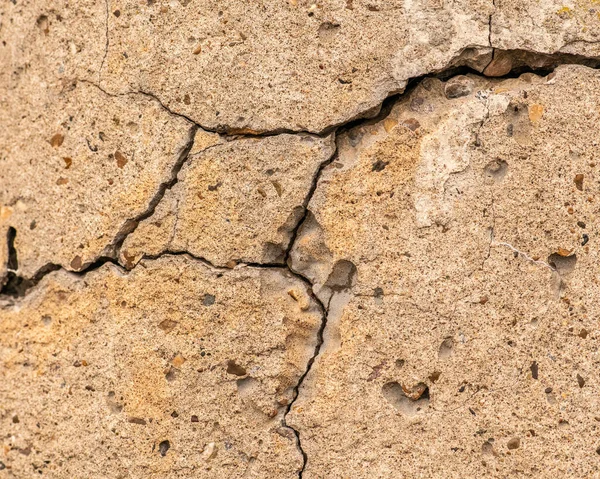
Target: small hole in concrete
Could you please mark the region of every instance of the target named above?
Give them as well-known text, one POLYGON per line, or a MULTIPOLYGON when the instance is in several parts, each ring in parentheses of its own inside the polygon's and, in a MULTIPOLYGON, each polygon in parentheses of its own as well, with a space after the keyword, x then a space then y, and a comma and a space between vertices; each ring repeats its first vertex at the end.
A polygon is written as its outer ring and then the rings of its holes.
POLYGON ((162 457, 164 457, 167 453, 170 447, 170 442, 167 440, 160 442, 159 447, 159 452, 162 457))
POLYGON ((247 373, 245 369, 241 366, 237 364, 234 361, 230 360, 227 363, 227 373, 230 374, 238 376, 245 376, 247 373))
POLYGON ((448 337, 444 339, 445 340, 441 343, 438 354, 439 358, 440 359, 444 360, 449 358, 452 354, 454 343, 453 339, 450 337, 448 337))
POLYGON ((570 273, 574 271, 576 265, 577 259, 575 254, 568 256, 563 256, 557 253, 552 253, 548 258, 548 263, 561 275, 565 275, 570 273))

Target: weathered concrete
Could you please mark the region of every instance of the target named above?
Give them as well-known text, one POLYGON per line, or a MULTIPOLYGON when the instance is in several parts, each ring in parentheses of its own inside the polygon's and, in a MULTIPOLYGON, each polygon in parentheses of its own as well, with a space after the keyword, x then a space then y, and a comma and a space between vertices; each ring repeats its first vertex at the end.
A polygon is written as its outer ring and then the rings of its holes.
POLYGON ((595 1, 572 3, 462 0, 458 3, 361 0, 308 1, 108 0, 11 1, 0 5, 0 477, 188 478, 561 477, 596 477, 600 458, 598 384, 597 174, 600 74, 600 8, 595 1))

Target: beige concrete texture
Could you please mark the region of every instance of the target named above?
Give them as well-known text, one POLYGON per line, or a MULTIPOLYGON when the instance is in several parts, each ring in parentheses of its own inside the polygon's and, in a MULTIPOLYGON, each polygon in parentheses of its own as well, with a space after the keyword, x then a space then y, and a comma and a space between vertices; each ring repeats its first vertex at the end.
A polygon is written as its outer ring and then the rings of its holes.
POLYGON ((598 238, 600 145, 600 5, 597 1, 379 0, 224 0, 7 0, 0 5, 0 479, 56 478, 261 478, 595 478, 600 477, 600 419, 598 238))
POLYGON ((18 309, 1 312, 3 382, 0 390, 3 400, 0 409, 2 430, 12 434, 2 440, 12 444, 2 459, 12 477, 35 477, 38 470, 49 477, 237 477, 263 475, 274 477, 294 477, 301 468, 303 458, 296 447, 294 433, 280 424, 294 393, 295 385, 313 354, 321 317, 320 305, 310 298, 308 287, 285 270, 242 267, 225 273, 187 256, 166 256, 139 266, 129 274, 110 264, 81 277, 62 271, 50 273, 18 309))

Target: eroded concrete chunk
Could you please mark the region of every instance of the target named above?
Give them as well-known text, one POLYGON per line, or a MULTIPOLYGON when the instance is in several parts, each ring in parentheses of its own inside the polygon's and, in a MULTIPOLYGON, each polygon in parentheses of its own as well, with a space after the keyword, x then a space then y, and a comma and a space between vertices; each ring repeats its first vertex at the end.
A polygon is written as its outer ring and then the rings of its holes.
POLYGON ((126 240, 120 253, 123 264, 130 268, 143 256, 155 256, 165 251, 185 251, 208 260, 213 264, 223 266, 238 262, 255 263, 282 263, 293 233, 303 215, 306 202, 321 164, 330 159, 335 149, 332 136, 322 138, 310 135, 297 135, 283 134, 261 138, 239 139, 208 148, 196 154, 191 153, 187 162, 179 174, 177 183, 167 193, 152 216, 142 222, 126 240))
POLYGON ((135 219, 147 211, 151 203, 171 179, 193 141, 195 127, 186 120, 170 114, 154 99, 138 94, 113 97, 86 81, 66 84, 63 91, 47 90, 40 110, 27 110, 21 115, 17 97, 6 97, 7 108, 0 113, 4 127, 0 132, 2 167, 0 171, 0 222, 3 228, 14 228, 16 232, 14 243, 18 259, 18 274, 28 278, 48 264, 56 264, 73 271, 81 270, 100 257, 112 254, 113 247, 132 227, 135 219))
POLYGON ((259 3, 236 0, 225 3, 206 0, 171 2, 109 1, 109 50, 102 73, 102 85, 110 91, 142 90, 152 92, 173 110, 183 113, 207 129, 273 132, 285 130, 318 132, 378 109, 380 102, 390 93, 403 90, 409 78, 458 63, 482 69, 491 57, 489 46, 489 17, 493 9, 492 0, 462 0, 454 4, 393 1, 336 0, 322 3, 302 0, 274 1, 259 3))
POLYGON ((593 391, 600 379, 594 362, 598 288, 597 274, 597 139, 599 72, 571 65, 543 78, 528 73, 515 80, 493 81, 471 75, 459 80, 471 93, 455 96, 454 81, 427 80, 395 105, 389 116, 377 124, 358 127, 339 137, 339 158, 325 169, 291 255, 291 267, 308 277, 329 309, 322 350, 302 385, 287 422, 298 430, 308 462, 302 477, 393 477, 400 468, 410 477, 502 477, 518 469, 528 476, 586 477, 597 470, 596 412, 600 404, 593 391))
POLYGON ((32 477, 40 472, 49 477, 190 477, 190 470, 197 477, 296 477, 303 463, 293 431, 282 425, 282 418, 294 394, 294 388, 314 351, 322 311, 311 298, 306 285, 282 269, 239 268, 232 271, 216 270, 186 256, 165 256, 158 260, 144 262, 128 274, 113 265, 106 265, 82 278, 63 271, 51 273, 27 297, 0 310, 0 362, 2 369, 0 416, 3 450, 1 459, 11 477, 32 477))

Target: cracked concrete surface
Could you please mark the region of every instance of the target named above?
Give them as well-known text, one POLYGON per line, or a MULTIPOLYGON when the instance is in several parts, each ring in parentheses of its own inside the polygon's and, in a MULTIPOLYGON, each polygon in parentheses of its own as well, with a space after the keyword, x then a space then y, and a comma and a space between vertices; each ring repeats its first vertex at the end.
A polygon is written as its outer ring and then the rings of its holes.
POLYGON ((518 477, 592 477, 598 466, 597 431, 596 308, 597 282, 593 271, 597 253, 595 245, 597 142, 591 134, 600 114, 594 100, 600 81, 598 71, 578 66, 565 66, 546 77, 526 74, 517 79, 495 80, 470 75, 445 82, 429 78, 396 103, 389 115, 378 123, 358 126, 339 136, 337 159, 325 169, 291 253, 291 268, 309 278, 318 296, 331 302, 323 347, 302 387, 287 420, 298 431, 308 460, 303 477, 366 477, 394 476, 399 467, 409 477, 504 477, 519 470, 518 477), (357 276, 340 292, 328 286, 339 264, 355 264, 357 276), (330 309, 337 307, 334 321, 330 309))
POLYGON ((164 251, 185 251, 204 258, 216 265, 224 266, 233 262, 282 264, 293 233, 304 211, 305 201, 320 164, 330 159, 334 151, 333 135, 323 138, 306 135, 283 134, 261 138, 233 140, 191 155, 180 173, 177 184, 169 191, 152 216, 146 219, 126 240, 121 251, 122 262, 130 267, 144 255, 157 255, 164 251))
POLYGON ((12 0, 0 6, 0 388, 0 477, 212 478, 537 477, 596 477, 600 459, 597 356, 597 178, 600 74, 600 10, 594 1, 577 3, 492 1, 426 2, 342 0, 325 3, 177 0, 44 2, 12 0))
POLYGON ((186 155, 195 132, 195 126, 183 119, 170 115, 153 100, 139 95, 109 97, 96 87, 85 82, 74 82, 59 96, 43 102, 43 116, 36 112, 24 118, 7 117, 21 108, 19 104, 11 105, 2 112, 5 127, 2 131, 3 161, 1 190, 5 224, 18 230, 15 245, 19 255, 19 273, 30 278, 46 264, 53 263, 74 271, 81 270, 102 256, 110 255, 115 240, 129 228, 131 221, 142 215, 186 155), (41 238, 54 238, 47 242, 41 238))

